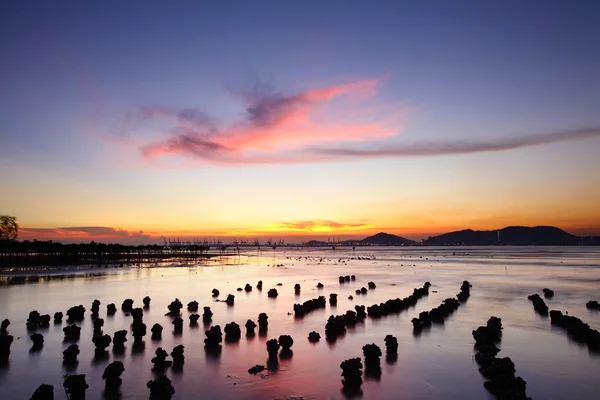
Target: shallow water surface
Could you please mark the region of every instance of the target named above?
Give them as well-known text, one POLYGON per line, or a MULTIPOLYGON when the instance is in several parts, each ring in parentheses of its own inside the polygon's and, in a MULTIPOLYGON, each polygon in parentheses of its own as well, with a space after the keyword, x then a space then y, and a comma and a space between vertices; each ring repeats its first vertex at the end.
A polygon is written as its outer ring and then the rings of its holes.
POLYGON ((490 399, 474 359, 472 330, 485 323, 492 314, 501 318, 504 328, 500 357, 512 357, 518 374, 527 381, 527 394, 535 399, 597 398, 600 391, 600 356, 589 352, 586 346, 572 342, 563 330, 550 326, 549 319, 538 316, 526 296, 547 287, 555 291, 554 299, 545 299, 549 307, 579 317, 595 329, 600 329, 600 313, 586 310, 585 302, 600 298, 600 249, 591 247, 546 248, 538 247, 427 248, 357 248, 355 253, 350 249, 282 249, 260 252, 252 249, 239 257, 223 259, 223 265, 110 269, 58 280, 66 271, 57 272, 53 279, 40 278, 38 284, 0 285, 0 319, 10 318, 9 334, 15 336, 8 365, 0 366, 0 391, 2 399, 28 399, 40 383, 54 384, 56 399, 64 398, 62 352, 69 344, 63 342, 62 324, 38 331, 46 338, 41 352, 30 352, 31 342, 24 324, 31 310, 50 315, 82 303, 87 309, 79 344, 81 352, 75 373, 87 374, 88 399, 101 399, 104 383, 101 376, 107 364, 117 359, 124 362, 122 394, 127 399, 146 399, 149 393, 145 382, 156 377, 150 361, 159 345, 170 352, 175 345, 185 345, 184 371, 166 370, 176 390, 174 399, 270 399, 294 396, 309 399, 342 399, 340 362, 351 357, 362 357, 362 345, 376 342, 385 354, 384 337, 390 333, 399 339, 398 361, 389 365, 382 356, 382 375, 379 381, 367 379, 361 388, 366 399, 490 399), (237 343, 224 343, 220 356, 208 356, 204 350, 205 326, 189 327, 186 304, 193 300, 199 301, 201 315, 203 306, 210 306, 214 314, 212 324, 222 326, 235 320, 242 327, 248 318, 256 321, 260 311, 269 314, 269 327, 267 336, 244 337, 237 343), (396 315, 373 319, 369 318, 332 344, 323 339, 326 319, 361 304, 367 306, 394 298, 407 296, 426 281, 432 282, 429 296, 419 300, 415 307, 396 315), (108 360, 94 360, 90 307, 94 298, 102 301, 100 315, 105 321, 103 332, 111 335, 122 328, 129 331, 124 355, 110 353, 108 360), (443 323, 414 336, 410 319, 439 305, 443 299, 457 295, 463 279, 472 282, 471 298, 443 323), (260 377, 248 374, 247 369, 256 364, 267 364, 266 340, 286 333, 294 337, 293 356, 280 362, 260 377), (143 312, 148 331, 142 351, 132 351, 131 319, 119 309, 124 298, 135 299, 134 307, 141 307, 144 295, 152 297, 151 308, 143 312), (311 312, 302 319, 293 318, 293 304, 337 292, 339 304, 311 312), (177 297, 183 302, 184 330, 180 336, 172 335, 172 318, 165 315, 169 303, 177 297), (212 298, 211 289, 219 288, 223 300, 228 293, 235 294, 235 305, 231 307, 212 298), (151 341, 149 328, 156 322, 164 327, 162 341, 151 341), (263 291, 235 291, 249 282, 254 288, 259 279, 264 282, 263 291), (372 280, 378 286, 363 296, 353 293, 372 280), (307 334, 314 330, 322 334, 321 342, 309 344, 307 334), (106 303, 116 303, 118 311, 114 317, 106 317, 106 303), (356 274, 356 281, 339 285, 338 276, 356 274), (267 290, 276 287, 280 295, 275 299, 267 298, 267 290), (296 282, 302 287, 300 296, 293 293, 296 282), (323 289, 316 288, 318 282, 325 284, 323 289), (355 259, 372 256, 376 259, 355 259))

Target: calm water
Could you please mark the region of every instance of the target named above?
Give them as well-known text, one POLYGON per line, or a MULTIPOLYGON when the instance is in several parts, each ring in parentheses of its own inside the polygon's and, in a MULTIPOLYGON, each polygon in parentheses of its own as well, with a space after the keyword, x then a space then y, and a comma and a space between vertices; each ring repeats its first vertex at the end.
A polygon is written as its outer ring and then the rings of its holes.
POLYGON ((572 248, 389 248, 357 250, 356 256, 376 256, 375 260, 349 260, 353 255, 351 250, 299 249, 255 252, 208 265, 174 268, 140 268, 109 270, 100 275, 58 280, 41 279, 36 284, 0 286, 0 319, 10 318, 9 333, 15 337, 9 365, 0 367, 0 398, 5 399, 27 399, 40 383, 54 384, 56 399, 65 398, 61 378, 66 372, 62 367, 63 325, 41 330, 46 341, 41 353, 30 353, 31 342, 24 324, 31 309, 51 316, 57 311, 65 312, 70 306, 83 304, 87 310, 79 344, 81 352, 76 372, 88 375, 88 399, 101 399, 104 383, 101 377, 106 364, 119 359, 125 364, 122 392, 126 399, 147 399, 149 393, 145 383, 154 377, 151 360, 157 347, 161 346, 170 352, 177 343, 186 346, 183 372, 167 371, 176 391, 174 399, 267 399, 297 397, 308 399, 342 399, 339 362, 351 357, 362 357, 362 345, 375 342, 384 350, 384 337, 391 333, 399 340, 399 356, 396 364, 388 365, 383 356, 381 381, 366 380, 362 388, 365 399, 489 399, 473 357, 472 330, 485 323, 491 315, 501 317, 504 329, 500 356, 511 357, 515 363, 518 375, 526 379, 528 395, 535 399, 591 399, 600 397, 600 356, 589 353, 587 347, 571 342, 563 331, 551 327, 548 319, 537 316, 526 296, 547 287, 555 290, 555 298, 546 301, 548 306, 579 317, 596 329, 600 329, 600 312, 589 312, 584 305, 590 299, 600 300, 600 248, 572 248), (269 328, 267 337, 242 338, 237 344, 224 344, 220 358, 208 357, 203 348, 204 326, 192 330, 188 325, 188 310, 182 310, 185 323, 182 336, 174 336, 167 306, 176 296, 185 304, 193 299, 214 310, 213 323, 221 325, 234 321, 242 327, 248 318, 256 321, 259 311, 269 314, 269 328), (143 313, 148 329, 156 322, 164 326, 162 342, 151 341, 149 330, 143 353, 132 353, 130 332, 125 353, 101 362, 94 362, 90 305, 95 298, 102 302, 100 316, 105 319, 104 334, 129 328, 131 319, 120 311, 123 299, 132 298, 140 308, 145 295, 152 297, 151 309, 143 313), (431 281, 430 295, 408 311, 376 320, 368 319, 331 345, 324 340, 324 326, 329 315, 342 313, 358 304, 368 305, 407 295, 426 281, 431 281), (434 326, 417 337, 413 336, 411 318, 438 305, 447 297, 454 297, 465 278, 473 284, 470 300, 440 326, 434 326), (289 333, 294 339, 293 358, 280 361, 278 371, 269 371, 265 377, 249 375, 247 369, 256 364, 266 364, 265 340, 289 333), (338 292, 338 306, 314 311, 299 321, 290 314, 294 303, 338 292), (229 292, 237 296, 233 308, 214 300, 211 295, 212 288, 219 288, 223 300, 229 292), (264 283, 263 291, 236 292, 248 282, 254 287, 260 278, 264 283), (373 280, 378 287, 362 296, 355 295, 354 290, 366 285, 373 280), (342 285, 338 284, 338 275, 356 274, 357 281, 342 285), (307 334, 314 330, 321 333, 323 339, 317 344, 308 343, 307 334), (115 302, 119 309, 115 317, 106 317, 106 304, 115 302), (280 293, 278 299, 269 299, 266 291, 275 286, 280 293), (296 282, 302 286, 301 295, 295 296, 293 287, 296 282), (319 281, 326 286, 320 290, 315 287, 319 281))

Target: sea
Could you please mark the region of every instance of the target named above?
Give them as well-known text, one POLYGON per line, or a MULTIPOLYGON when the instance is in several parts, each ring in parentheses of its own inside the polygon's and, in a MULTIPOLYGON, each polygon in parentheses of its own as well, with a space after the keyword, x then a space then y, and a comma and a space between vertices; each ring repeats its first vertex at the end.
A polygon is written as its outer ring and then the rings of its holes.
POLYGON ((350 396, 342 391, 340 362, 350 358, 363 357, 362 346, 373 343, 382 348, 381 378, 365 378, 359 399, 491 399, 474 359, 472 331, 493 316, 501 318, 503 330, 499 356, 512 358, 518 375, 527 382, 527 394, 534 399, 600 399, 600 355, 589 350, 585 344, 574 342, 563 329, 552 326, 548 317, 537 314, 527 296, 549 288, 555 292, 553 299, 544 299, 549 307, 580 318, 594 329, 600 330, 600 312, 586 309, 586 302, 600 299, 600 247, 359 247, 355 248, 268 248, 242 250, 241 255, 217 257, 194 264, 163 263, 119 268, 69 268, 0 273, 0 320, 9 319, 8 333, 15 338, 8 361, 0 365, 0 399, 28 399, 41 383, 54 385, 55 399, 66 399, 62 383, 66 374, 86 374, 88 399, 104 399, 103 371, 111 361, 122 361, 125 368, 121 393, 123 399, 148 399, 147 382, 166 372, 175 389, 174 399, 344 399, 350 396), (76 367, 64 367, 61 353, 70 343, 63 342, 64 323, 36 330, 46 338, 42 349, 34 352, 26 324, 30 310, 52 315, 80 304, 86 308, 79 345, 81 351, 76 367), (431 292, 406 311, 377 319, 368 317, 334 342, 325 341, 325 325, 329 316, 342 314, 358 305, 367 306, 406 296, 429 280, 431 292), (222 344, 222 351, 217 355, 204 351, 205 330, 212 326, 236 322, 243 329, 247 319, 255 321, 261 312, 268 313, 268 333, 247 338, 244 333, 238 342, 222 344), (443 322, 415 334, 411 319, 457 294, 464 279, 471 283, 471 297, 443 322), (99 317, 104 319, 103 333, 111 335, 118 330, 128 330, 128 341, 122 354, 109 353, 100 359, 94 355, 91 303, 96 299, 101 302, 99 317), (122 301, 133 298, 135 307, 141 307, 144 296, 150 296, 151 304, 142 317, 149 330, 140 347, 132 348, 131 317, 120 310, 122 301), (293 338, 292 355, 282 358, 258 375, 248 374, 249 367, 267 364, 266 340, 289 334, 293 338), (152 359, 158 346, 169 352, 179 343, 185 346, 185 363, 182 369, 169 368, 164 372, 153 371, 152 359), (314 310, 301 318, 294 317, 293 305, 333 293, 338 295, 337 305, 314 310), (210 325, 189 326, 187 303, 196 300, 201 308, 208 305, 214 314, 210 325), (167 307, 177 297, 183 304, 183 333, 175 335, 167 307), (386 361, 384 336, 395 335, 399 343, 397 360, 386 361), (162 341, 151 340, 150 329, 156 322, 164 326, 162 341), (310 331, 320 332, 322 340, 312 344, 307 338, 310 331), (115 303, 118 310, 114 316, 106 316, 106 304, 115 303), (340 284, 338 276, 355 275, 356 280, 340 284), (355 292, 371 282, 377 286, 360 295, 355 292), (222 301, 229 294, 236 296, 233 307, 222 301), (270 299, 266 292, 275 287, 279 296, 270 299), (216 299, 210 291, 215 288, 221 292, 216 299), (301 286, 300 295, 294 292, 295 283, 301 286), (255 287, 260 279, 263 283, 262 292, 255 287), (251 284, 253 291, 237 290, 251 284), (28 279, 15 279, 26 274, 28 279))

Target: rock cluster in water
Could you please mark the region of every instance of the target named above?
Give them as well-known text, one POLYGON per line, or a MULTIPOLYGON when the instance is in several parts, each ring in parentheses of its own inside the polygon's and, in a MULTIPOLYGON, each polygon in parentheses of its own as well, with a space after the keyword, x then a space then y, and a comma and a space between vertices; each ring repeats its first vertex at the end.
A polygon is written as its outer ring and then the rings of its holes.
POLYGON ((542 298, 537 294, 533 294, 528 296, 528 299, 533 303, 534 309, 538 314, 543 315, 548 315, 548 308, 546 304, 542 298))
POLYGON ((266 342, 266 346, 268 354, 270 359, 276 359, 277 357, 278 352, 280 348, 280 345, 277 339, 271 339, 266 342))
POLYGON ((241 336, 241 331, 240 327, 237 323, 233 322, 230 323, 225 325, 224 329, 225 335, 225 340, 229 342, 234 342, 239 341, 239 340, 241 336))
POLYGON ((456 296, 457 299, 462 303, 466 302, 470 296, 470 288, 473 286, 469 283, 470 282, 465 280, 462 284, 460 290, 460 291, 456 296))
POLYGON ((413 323, 413 327, 415 331, 421 331, 423 328, 431 326, 432 323, 444 323, 445 319, 457 310, 460 305, 460 303, 457 299, 453 298, 447 298, 442 302, 440 306, 434 308, 429 311, 425 311, 420 313, 418 318, 413 318, 411 322, 413 323))
POLYGON ((68 321, 80 321, 84 320, 85 314, 85 309, 82 304, 78 306, 74 306, 68 309, 66 313, 68 321))
POLYGON ((250 292, 252 291, 252 287, 251 285, 247 283, 244 288, 245 293, 246 292, 250 292))
POLYGON ((167 315, 178 316, 180 313, 180 311, 183 307, 183 303, 182 305, 181 301, 177 298, 169 304, 168 307, 169 313, 168 311, 167 315))
POLYGON ((360 358, 354 358, 343 361, 340 365, 342 371, 341 377, 343 377, 342 382, 344 391, 348 393, 359 393, 361 390, 361 386, 363 382, 362 377, 362 364, 360 358))
POLYGON ((348 275, 347 275, 345 276, 339 276, 339 283, 342 284, 346 282, 350 282, 351 280, 355 280, 355 276, 353 274, 352 277, 348 275), (354 277, 354 279, 351 278, 354 277))
POLYGON ((398 352, 397 353, 398 347, 398 343, 397 338, 391 335, 386 335, 385 339, 384 340, 386 348, 386 360, 388 363, 392 363, 396 361, 397 360, 398 352))
POLYGON ((96 299, 92 301, 91 311, 93 315, 98 315, 101 303, 99 300, 96 299))
POLYGON ((429 292, 430 283, 426 282, 422 288, 415 288, 412 294, 403 299, 398 298, 389 300, 384 303, 377 304, 367 307, 368 317, 377 318, 394 313, 399 313, 416 304, 418 300, 423 297, 428 296, 429 292))
POLYGON ((189 315, 190 325, 192 326, 196 326, 198 323, 199 318, 200 320, 200 315, 198 314, 193 314, 189 315))
POLYGON ((592 300, 593 301, 588 301, 586 304, 586 308, 593 310, 599 310, 600 312, 600 304, 598 301, 592 300))
POLYGON ((55 325, 56 324, 58 324, 62 323, 63 315, 63 313, 61 312, 56 312, 53 317, 55 325))
POLYGON ((276 298, 278 295, 277 289, 273 288, 271 289, 269 289, 267 293, 269 298, 276 298))
POLYGON ((95 335, 100 334, 103 326, 104 326, 104 319, 100 318, 96 318, 93 322, 93 331, 95 335))
POLYGON ((220 293, 218 289, 214 288, 212 290, 212 296, 214 297, 218 297, 220 293))
POLYGON ((324 286, 320 281, 317 285, 318 290, 319 289, 322 289, 324 286))
POLYGON ((337 299, 338 295, 335 293, 330 293, 329 298, 329 303, 332 307, 333 306, 337 305, 337 299))
POLYGON ((199 306, 198 302, 194 300, 194 301, 189 302, 187 305, 187 310, 190 311, 194 312, 197 311, 199 306))
POLYGON ((125 312, 130 312, 133 307, 134 300, 130 299, 127 299, 122 302, 121 310, 125 312))
POLYGON ((262 335, 266 334, 268 327, 268 317, 266 313, 260 313, 258 317, 259 335, 264 334, 262 335))
POLYGON ((260 290, 258 291, 262 290, 263 283, 262 280, 259 280, 256 286, 257 290, 260 290))
POLYGON ((162 334, 163 328, 160 324, 156 323, 152 326, 151 331, 151 339, 154 340, 159 340, 162 338, 162 334))
POLYGON ((255 335, 255 329, 257 326, 255 322, 249 319, 248 319, 246 323, 245 324, 246 332, 246 336, 248 336, 250 337, 255 335))
POLYGON ((171 360, 167 360, 168 354, 162 347, 158 347, 155 351, 155 357, 153 357, 151 361, 154 365, 154 369, 157 370, 163 370, 171 366, 173 362, 171 360))
POLYGON ((105 381, 105 391, 112 394, 116 394, 118 393, 122 383, 121 375, 125 370, 123 363, 120 361, 114 361, 107 366, 104 371, 102 377, 105 381))
POLYGON ((544 297, 549 299, 553 298, 554 294, 554 291, 550 289, 546 288, 545 288, 542 290, 544 294, 544 297))
POLYGON ((127 340, 126 336, 128 331, 124 330, 119 330, 121 331, 116 331, 113 336, 113 349, 123 349, 124 345, 124 344, 127 340))
POLYGON ((319 341, 321 337, 321 336, 318 332, 314 331, 313 331, 309 333, 308 338, 309 342, 314 343, 319 341))
POLYGON ((294 287, 295 293, 296 295, 300 294, 301 288, 300 284, 296 283, 294 287))
POLYGON ((521 399, 525 400, 529 399, 526 394, 526 382, 520 377, 515 376, 515 368, 514 364, 510 358, 499 358, 495 356, 501 351, 494 344, 500 340, 502 327, 500 318, 491 317, 488 321, 486 326, 481 326, 477 330, 473 331, 473 335, 476 340, 476 346, 477 352, 475 356, 475 360, 479 366, 479 371, 487 380, 484 384, 486 389, 499 399, 513 399, 517 400, 521 399))
POLYGON ((175 346, 171 353, 171 357, 173 358, 173 366, 182 366, 184 363, 184 358, 185 360, 184 353, 184 346, 182 345, 178 345, 176 346, 175 346))
POLYGON ((380 358, 382 354, 381 349, 377 345, 373 344, 367 344, 362 348, 365 359, 365 376, 374 378, 378 379, 381 375, 381 369, 380 358))
POLYGON ((308 313, 317 309, 324 308, 326 307, 326 299, 324 296, 320 296, 317 298, 308 300, 301 304, 294 304, 293 308, 295 316, 299 318, 304 317, 308 313))
POLYGON ((42 384, 35 391, 31 397, 30 400, 54 400, 54 391, 53 393, 54 388, 52 385, 42 384))
POLYGON ((212 319, 213 314, 210 308, 205 306, 204 308, 203 306, 204 313, 203 311, 202 320, 205 322, 210 322, 212 319))
POLYGON ((78 341, 80 338, 81 328, 74 324, 72 325, 68 325, 63 328, 64 338, 65 341, 78 341))
POLYGON ((113 303, 111 303, 107 305, 107 315, 110 316, 115 314, 117 310, 116 307, 117 306, 113 303))
POLYGON ((33 333, 30 337, 33 343, 31 350, 36 351, 41 350, 44 344, 44 338, 42 334, 38 333, 33 333))
POLYGON ((174 333, 178 334, 182 332, 183 328, 183 324, 184 322, 182 318, 180 317, 176 317, 172 322, 172 323, 174 327, 174 333))
POLYGON ((69 400, 81 400, 85 399, 85 392, 89 386, 86 382, 86 377, 85 373, 80 375, 67 375, 63 383, 63 386, 68 396, 69 400))
POLYGON ((139 343, 146 334, 147 326, 143 323, 135 323, 131 325, 132 329, 132 336, 134 337, 134 341, 139 343))
POLYGON ((66 364, 75 364, 77 361, 77 356, 78 356, 80 352, 79 348, 77 344, 71 344, 68 348, 63 351, 63 362, 66 364))
POLYGON ((167 376, 163 375, 156 378, 158 379, 148 381, 146 385, 150 390, 149 400, 170 400, 174 394, 175 390, 171 383, 170 379, 167 376))
POLYGON ((45 328, 49 326, 51 317, 48 315, 40 315, 38 311, 34 310, 29 313, 29 316, 26 322, 26 325, 29 330, 34 330, 38 328, 45 328))
POLYGON ((226 297, 225 303, 230 306, 234 306, 235 296, 231 294, 228 294, 227 299, 226 297))
POLYGON ((11 335, 0 335, 0 360, 4 361, 7 360, 10 354, 10 347, 14 339, 15 338, 11 335))
POLYGON ((600 350, 600 332, 592 328, 580 319, 574 316, 564 315, 559 310, 552 310, 550 313, 551 323, 564 329, 566 329, 569 335, 574 341, 587 344, 588 348, 592 351, 596 352, 600 350))
POLYGON ((92 340, 92 341, 95 346, 95 352, 96 356, 100 356, 103 355, 106 350, 110 345, 112 341, 111 337, 108 335, 104 335, 100 336, 94 336, 92 340))
POLYGON ((216 325, 205 331, 206 339, 204 340, 206 349, 216 349, 220 348, 222 341, 222 334, 221 329, 219 325, 216 325))

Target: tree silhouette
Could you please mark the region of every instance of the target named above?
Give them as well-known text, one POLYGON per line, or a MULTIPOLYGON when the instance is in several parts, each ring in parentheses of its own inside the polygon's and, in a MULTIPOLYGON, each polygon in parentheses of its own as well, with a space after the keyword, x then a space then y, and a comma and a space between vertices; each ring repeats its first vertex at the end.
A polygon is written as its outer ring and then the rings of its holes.
POLYGON ((18 236, 18 225, 14 216, 0 215, 0 240, 15 240, 18 236))

